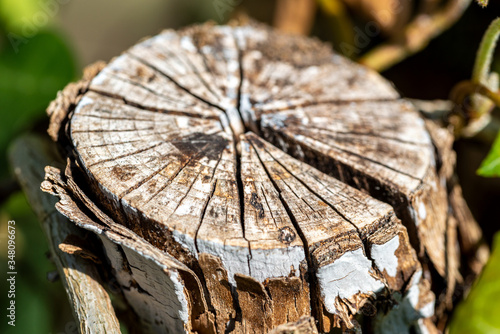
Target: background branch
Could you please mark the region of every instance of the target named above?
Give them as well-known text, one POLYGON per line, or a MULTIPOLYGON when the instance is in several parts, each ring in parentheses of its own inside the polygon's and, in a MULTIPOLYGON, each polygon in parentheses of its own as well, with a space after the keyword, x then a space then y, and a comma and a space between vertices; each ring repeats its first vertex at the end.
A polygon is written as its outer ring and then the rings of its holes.
POLYGON ((378 71, 382 71, 401 61, 411 55, 425 48, 429 41, 437 36, 456 22, 462 15, 471 2, 471 0, 451 0, 441 9, 437 9, 433 14, 420 14, 411 22, 406 27, 399 36, 396 37, 393 42, 388 42, 374 48, 361 57, 358 61, 363 64, 378 71))

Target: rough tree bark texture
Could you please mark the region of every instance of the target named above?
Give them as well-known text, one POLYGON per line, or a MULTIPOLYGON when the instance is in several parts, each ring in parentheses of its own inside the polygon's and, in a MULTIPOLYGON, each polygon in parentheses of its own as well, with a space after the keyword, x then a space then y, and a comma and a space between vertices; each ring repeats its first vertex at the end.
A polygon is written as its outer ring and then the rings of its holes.
POLYGON ((65 171, 47 166, 43 190, 60 196, 57 209, 79 226, 99 235, 107 261, 128 303, 140 319, 144 332, 175 333, 263 333, 271 331, 304 333, 327 332, 338 326, 346 331, 362 331, 381 333, 437 332, 436 322, 443 316, 464 276, 481 267, 482 259, 476 255, 481 236, 460 195, 460 189, 452 182, 454 158, 449 132, 423 120, 411 104, 401 99, 391 84, 373 72, 332 53, 329 47, 315 40, 280 34, 252 23, 245 26, 195 26, 177 32, 169 30, 138 44, 104 66, 94 67, 84 80, 65 89, 48 109, 51 119, 50 134, 69 158, 65 171), (456 237, 463 231, 475 231, 464 237, 456 237), (460 256, 467 253, 466 263, 460 256))
POLYGON ((61 215, 56 211, 55 206, 57 199, 40 191, 39 184, 44 180, 44 166, 51 164, 58 160, 57 153, 46 138, 40 138, 36 136, 25 136, 17 139, 11 146, 9 157, 14 172, 33 210, 37 216, 48 239, 52 258, 56 266, 65 288, 80 332, 85 334, 98 333, 119 333, 120 327, 108 294, 100 277, 99 271, 95 263, 96 259, 82 256, 83 249, 77 247, 74 243, 67 243, 72 240, 79 240, 83 243, 87 236, 84 230, 70 223, 67 218, 61 215), (71 254, 63 250, 75 245, 71 254))

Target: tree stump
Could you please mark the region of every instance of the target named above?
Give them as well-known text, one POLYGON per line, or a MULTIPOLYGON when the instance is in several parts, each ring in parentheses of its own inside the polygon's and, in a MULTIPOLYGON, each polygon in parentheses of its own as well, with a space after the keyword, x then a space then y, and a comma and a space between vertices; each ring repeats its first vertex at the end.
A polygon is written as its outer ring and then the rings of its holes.
MULTIPOLYGON (((243 26, 199 25, 179 31, 167 30, 134 46, 105 66, 93 67, 81 82, 68 86, 48 108, 51 121, 49 132, 68 158, 67 170, 48 167, 42 189, 61 197, 56 208, 76 224, 99 235, 102 245, 89 245, 89 249, 103 255, 124 296, 140 320, 144 332, 173 333, 265 333, 274 329, 315 324, 302 316, 312 317, 320 332, 329 332, 334 328, 381 333, 437 332, 435 324, 449 305, 457 284, 471 271, 467 264, 460 269, 461 254, 469 254, 467 262, 480 262, 476 254, 481 235, 457 191, 455 201, 449 201, 449 192, 457 187, 453 180, 454 153, 450 147, 453 139, 447 130, 425 122, 411 104, 400 97, 394 88, 379 75, 332 52, 329 47, 316 40, 281 34, 251 22, 243 26), (477 231, 460 250, 457 236, 457 231, 477 231), (454 214, 453 202, 460 204, 460 215, 454 214)), ((295 332, 315 332, 310 327, 295 332)))

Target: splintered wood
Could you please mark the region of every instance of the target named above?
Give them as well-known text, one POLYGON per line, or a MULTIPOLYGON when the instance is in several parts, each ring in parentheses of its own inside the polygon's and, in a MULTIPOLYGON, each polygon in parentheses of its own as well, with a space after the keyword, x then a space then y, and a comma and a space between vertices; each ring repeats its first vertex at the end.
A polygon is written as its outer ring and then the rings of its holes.
POLYGON ((436 332, 435 293, 450 297, 461 278, 456 225, 475 224, 470 218, 463 224, 464 215, 450 216, 447 183, 452 177, 453 160, 449 133, 440 133, 442 142, 437 147, 417 111, 380 76, 337 55, 317 40, 279 34, 265 27, 253 24, 245 26, 198 25, 179 31, 168 31, 139 43, 78 84, 63 91, 49 109, 51 135, 68 156, 68 167, 62 171, 49 166, 42 189, 59 196, 58 210, 76 224, 99 235, 107 263, 132 310, 137 314, 144 332, 252 333, 283 332, 330 332, 335 326, 345 330, 384 333, 436 332))

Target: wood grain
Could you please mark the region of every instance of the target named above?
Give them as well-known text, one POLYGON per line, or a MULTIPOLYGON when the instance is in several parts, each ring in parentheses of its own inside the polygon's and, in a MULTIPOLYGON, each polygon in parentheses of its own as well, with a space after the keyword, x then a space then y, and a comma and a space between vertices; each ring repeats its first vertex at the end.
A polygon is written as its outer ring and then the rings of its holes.
POLYGON ((209 24, 190 27, 177 32, 169 30, 139 43, 109 63, 79 90, 65 89, 51 107, 53 136, 69 157, 66 171, 48 168, 43 189, 62 197, 56 208, 78 225, 98 234, 125 296, 145 326, 145 331, 164 332, 197 331, 201 333, 265 333, 288 321, 308 328, 299 320, 312 315, 320 332, 328 332, 336 327, 355 332, 372 323, 374 332, 436 331, 432 321, 435 297, 430 279, 431 269, 446 282, 447 289, 436 292, 450 295, 461 278, 456 248, 457 226, 470 224, 449 220, 447 184, 454 168, 447 144, 437 145, 438 131, 431 136, 427 126, 413 106, 401 98, 388 82, 375 73, 336 55, 320 41, 278 33, 252 22, 245 26, 217 26, 209 24), (354 318, 358 313, 372 320, 361 324, 354 318))

